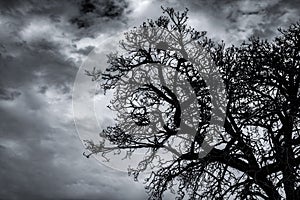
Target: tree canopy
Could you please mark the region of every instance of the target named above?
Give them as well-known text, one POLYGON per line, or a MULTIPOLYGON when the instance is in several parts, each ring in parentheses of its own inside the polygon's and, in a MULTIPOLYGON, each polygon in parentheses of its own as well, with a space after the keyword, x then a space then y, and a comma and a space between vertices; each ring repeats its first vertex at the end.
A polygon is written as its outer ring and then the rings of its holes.
POLYGON ((130 169, 130 174, 137 178, 139 173, 150 167, 153 171, 146 180, 146 188, 149 194, 149 199, 161 199, 166 189, 176 194, 178 200, 187 196, 191 199, 295 199, 300 196, 300 120, 300 68, 299 64, 300 52, 300 23, 293 24, 285 30, 279 28, 280 34, 272 42, 253 37, 239 46, 225 47, 224 43, 219 44, 206 37, 206 32, 199 32, 187 25, 188 11, 178 12, 171 8, 163 8, 164 15, 156 20, 149 20, 125 34, 125 39, 119 43, 125 53, 113 53, 108 56, 108 67, 106 71, 91 75, 101 80, 104 90, 117 90, 109 108, 118 112, 115 126, 109 127, 99 135, 115 146, 105 147, 104 143, 96 144, 87 140, 87 148, 93 154, 100 153, 104 155, 122 150, 126 151, 129 158, 136 150, 145 149, 145 156, 136 169, 130 169), (213 144, 209 140, 205 140, 209 133, 212 120, 223 127, 217 129, 213 144), (209 146, 206 153, 200 156, 205 142, 209 146), (218 76, 221 77, 222 84, 218 83, 218 76), (169 157, 163 157, 165 152, 169 153, 169 157), (196 65, 203 65, 200 71, 196 65))

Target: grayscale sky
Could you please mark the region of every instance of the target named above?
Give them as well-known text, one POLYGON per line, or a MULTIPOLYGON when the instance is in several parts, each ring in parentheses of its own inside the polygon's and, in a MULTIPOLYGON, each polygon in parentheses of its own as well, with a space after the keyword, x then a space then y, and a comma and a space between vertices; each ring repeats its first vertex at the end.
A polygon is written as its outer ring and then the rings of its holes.
POLYGON ((92 158, 88 159, 82 155, 84 148, 77 135, 73 120, 72 107, 72 88, 78 68, 96 44, 109 36, 140 24, 148 18, 157 18, 162 14, 160 6, 170 6, 182 11, 186 6, 190 10, 188 23, 200 31, 208 31, 208 36, 217 41, 224 40, 227 45, 238 44, 252 35, 268 39, 277 34, 277 27, 285 27, 299 19, 300 13, 300 6, 299 1, 287 0, 268 0, 264 1, 254 0, 241 1, 231 0, 188 0, 184 1, 168 0, 101 0, 97 1, 75 0, 66 1, 58 0, 11 0, 7 1, 1 0, 0 5, 0 179, 0 199, 6 200, 29 199, 56 199, 139 200, 147 197, 141 181, 135 183, 132 177, 128 177, 127 173, 118 172, 102 165, 92 158))

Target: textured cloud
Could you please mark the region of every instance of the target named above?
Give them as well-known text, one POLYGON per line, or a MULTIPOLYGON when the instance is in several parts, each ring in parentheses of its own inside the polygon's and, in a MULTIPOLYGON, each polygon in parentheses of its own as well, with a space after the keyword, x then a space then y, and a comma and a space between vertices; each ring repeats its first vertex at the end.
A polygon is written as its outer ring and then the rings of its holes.
POLYGON ((105 1, 95 4, 95 8, 89 12, 86 7, 87 1, 71 1, 67 2, 55 1, 1 1, 0 58, 0 113, 0 160, 1 164, 0 171, 0 199, 77 199, 143 199, 145 195, 141 185, 136 184, 124 173, 117 172, 100 165, 94 159, 87 159, 81 155, 84 149, 75 131, 71 106, 71 91, 74 79, 78 68, 83 59, 93 47, 88 44, 83 40, 92 40, 100 34, 104 34, 123 26, 124 22, 120 21, 126 9, 126 1, 119 5, 120 1, 105 1), (80 20, 88 24, 83 27, 78 26, 80 20), (127 192, 135 187, 132 193, 127 192))
POLYGON ((126 174, 113 171, 97 164, 95 160, 86 158, 82 156, 83 148, 74 131, 70 109, 67 105, 69 101, 68 95, 60 94, 59 98, 54 96, 58 94, 57 93, 54 88, 47 91, 47 103, 41 94, 34 94, 33 90, 27 94, 24 94, 14 101, 7 101, 4 109, 1 109, 1 130, 2 134, 0 151, 1 173, 0 193, 2 198, 8 199, 106 199, 111 196, 116 199, 131 199, 136 197, 143 198, 143 190, 135 184, 130 184, 130 188, 127 183, 131 181, 126 174), (128 194, 127 189, 136 188, 137 192, 132 194, 128 194))
POLYGON ((238 44, 252 36, 258 36, 267 39, 271 38, 278 33, 277 30, 278 27, 285 27, 292 23, 299 21, 300 7, 300 3, 296 1, 272 0, 263 1, 253 0, 240 1, 234 0, 219 1, 215 0, 212 1, 208 0, 192 1, 194 0, 188 0, 186 1, 182 1, 181 6, 190 8, 192 13, 193 23, 197 28, 207 30, 210 36, 219 40, 223 40, 228 44, 238 44))
POLYGON ((299 3, 295 1, 213 1, 203 0, 199 1, 151 0, 136 1, 132 0, 108 0, 98 1, 94 0, 48 1, 0 1, 0 124, 0 199, 142 199, 146 197, 141 183, 136 183, 126 174, 109 169, 99 164, 93 159, 87 159, 81 155, 84 149, 77 136, 73 121, 71 94, 73 84, 78 68, 87 55, 99 42, 116 33, 139 24, 147 18, 156 18, 161 14, 160 5, 171 6, 181 11, 185 7, 190 9, 190 24, 201 30, 208 30, 208 35, 218 40, 224 39, 228 44, 237 43, 253 35, 265 38, 271 38, 276 32, 277 27, 287 25, 298 20, 299 14, 299 3))

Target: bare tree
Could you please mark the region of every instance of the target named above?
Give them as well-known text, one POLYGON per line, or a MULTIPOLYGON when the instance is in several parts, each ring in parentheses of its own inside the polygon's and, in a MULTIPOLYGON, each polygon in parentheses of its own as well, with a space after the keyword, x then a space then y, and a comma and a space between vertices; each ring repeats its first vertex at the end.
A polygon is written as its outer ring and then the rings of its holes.
MULTIPOLYGON (((134 29, 126 34, 125 40, 120 43, 125 54, 109 54, 109 68, 101 75, 102 85, 105 90, 116 89, 117 93, 110 106, 114 110, 118 112, 117 125, 109 128, 100 134, 114 145, 106 147, 104 143, 96 144, 91 141, 86 141, 91 154, 100 153, 104 155, 126 149, 128 158, 138 149, 146 149, 145 156, 136 169, 129 169, 135 178, 148 167, 153 168, 153 172, 146 180, 149 199, 161 199, 166 190, 176 193, 179 200, 187 196, 191 199, 295 199, 300 196, 300 137, 299 133, 300 75, 299 57, 300 39, 300 24, 293 24, 286 30, 280 30, 281 35, 271 42, 253 38, 239 47, 231 47, 225 48, 225 44, 217 44, 211 41, 205 36, 205 32, 198 32, 187 25, 187 11, 180 13, 169 7, 162 11, 166 14, 155 21, 149 20, 140 27, 134 29), (212 110, 217 114, 218 106, 225 103, 222 99, 219 103, 213 102, 216 94, 223 92, 209 85, 203 71, 197 70, 196 64, 205 64, 210 70, 214 64, 223 81, 227 101, 225 105, 226 117, 218 122, 224 127, 218 130, 215 141, 205 156, 199 156, 212 119, 212 110), (170 153, 170 159, 161 156, 165 151, 170 153), (150 82, 148 76, 154 77, 150 82)), ((216 73, 214 69, 207 74, 216 73)))

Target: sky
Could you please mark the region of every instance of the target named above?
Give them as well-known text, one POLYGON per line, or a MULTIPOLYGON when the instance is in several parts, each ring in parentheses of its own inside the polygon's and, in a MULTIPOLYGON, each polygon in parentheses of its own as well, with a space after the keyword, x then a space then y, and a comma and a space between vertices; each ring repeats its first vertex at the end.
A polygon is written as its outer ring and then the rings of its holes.
MULTIPOLYGON (((0 181, 0 199, 10 200, 27 199, 84 199, 88 200, 98 199, 125 200, 146 199, 146 195, 142 181, 136 182, 127 173, 118 171, 105 166, 93 158, 88 159, 81 154, 85 151, 75 127, 72 106, 72 91, 77 72, 91 50, 109 37, 138 25, 148 18, 156 20, 162 13, 160 6, 172 7, 178 10, 189 9, 189 24, 200 31, 207 31, 209 37, 216 41, 224 40, 227 45, 237 45, 251 36, 258 36, 265 39, 271 39, 278 34, 277 27, 286 27, 300 19, 300 3, 292 0, 268 0, 264 1, 252 0, 241 1, 231 0, 188 0, 184 1, 174 0, 101 0, 97 1, 77 0, 64 1, 56 0, 29 0, 25 1, 19 0, 2 1, 0 3, 0 181)), ((86 118, 86 124, 90 123, 86 118)))

